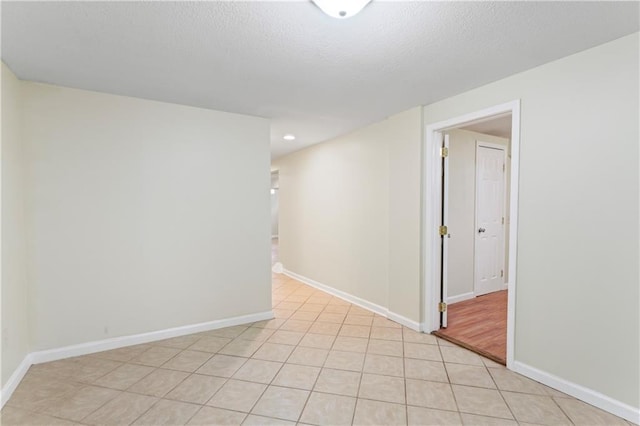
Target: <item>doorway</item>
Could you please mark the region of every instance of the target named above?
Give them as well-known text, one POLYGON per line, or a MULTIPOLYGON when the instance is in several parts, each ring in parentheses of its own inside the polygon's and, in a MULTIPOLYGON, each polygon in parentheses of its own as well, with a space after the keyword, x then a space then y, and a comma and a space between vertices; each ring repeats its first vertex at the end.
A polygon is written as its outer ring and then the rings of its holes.
POLYGON ((424 220, 425 273, 424 284, 425 294, 424 331, 431 332, 510 367, 513 361, 513 329, 515 314, 515 276, 517 237, 517 187, 519 144, 519 102, 515 101, 464 116, 431 125, 426 128, 425 169, 430 172, 425 175, 424 220))
POLYGON ((272 267, 279 263, 279 173, 277 170, 271 172, 270 198, 271 210, 271 263, 272 267))
POLYGON ((482 123, 448 130, 443 133, 443 145, 447 150, 447 155, 443 159, 442 217, 448 231, 442 237, 442 254, 441 301, 447 309, 442 312, 440 328, 436 333, 441 337, 473 350, 499 363, 506 364, 507 291, 505 271, 507 262, 505 232, 508 221, 506 210, 506 201, 508 197, 508 169, 507 164, 511 131, 511 115, 506 115, 482 123))

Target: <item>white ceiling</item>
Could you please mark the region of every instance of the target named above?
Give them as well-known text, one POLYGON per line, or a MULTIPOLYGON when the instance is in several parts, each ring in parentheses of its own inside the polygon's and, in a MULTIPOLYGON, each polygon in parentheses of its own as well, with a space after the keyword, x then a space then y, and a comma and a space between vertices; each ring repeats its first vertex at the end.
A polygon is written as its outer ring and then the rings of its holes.
POLYGON ((504 138, 511 139, 512 116, 509 114, 489 120, 474 123, 460 128, 462 129, 504 138))
POLYGON ((433 102, 538 65, 638 31, 639 3, 633 2, 401 2, 373 0, 358 16, 344 20, 330 19, 309 1, 279 2, 2 2, 2 58, 22 79, 272 118, 271 145, 274 157, 332 138, 410 107, 433 102), (281 140, 285 132, 297 135, 295 143, 281 140))

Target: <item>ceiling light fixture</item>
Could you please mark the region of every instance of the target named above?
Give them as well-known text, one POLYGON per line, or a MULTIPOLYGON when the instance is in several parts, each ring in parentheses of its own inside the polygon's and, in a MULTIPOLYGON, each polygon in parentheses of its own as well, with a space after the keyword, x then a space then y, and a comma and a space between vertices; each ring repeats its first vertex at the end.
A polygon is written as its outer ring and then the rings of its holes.
POLYGON ((287 134, 283 136, 283 139, 288 141, 292 141, 296 139, 297 138, 293 135, 291 134, 287 134))
POLYGON ((345 19, 353 16, 360 12, 371 0, 312 0, 313 3, 320 8, 323 12, 332 17, 340 19, 345 19))

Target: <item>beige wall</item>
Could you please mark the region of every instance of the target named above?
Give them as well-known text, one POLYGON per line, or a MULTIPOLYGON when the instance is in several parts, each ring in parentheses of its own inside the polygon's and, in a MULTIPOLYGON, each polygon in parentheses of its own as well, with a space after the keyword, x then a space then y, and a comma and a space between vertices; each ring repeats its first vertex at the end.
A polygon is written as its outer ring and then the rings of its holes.
MULTIPOLYGON (((448 175, 449 179, 449 213, 447 223, 450 234, 448 241, 448 298, 454 297, 474 292, 475 229, 476 167, 476 142, 481 141, 505 146, 505 155, 509 155, 509 139, 464 130, 456 129, 445 132, 449 135, 448 175)), ((505 245, 505 284, 509 278, 506 273, 508 262, 508 245, 505 245)), ((505 230, 508 229, 508 206, 505 215, 505 230)), ((508 188, 505 197, 508 205, 508 188)), ((504 238, 509 238, 506 232, 504 238)))
POLYGON ((33 351, 192 324, 270 310, 269 121, 258 118, 40 84, 23 83, 24 133, 27 168, 27 215, 30 255, 30 312, 33 351))
POLYGON ((637 33, 425 107, 425 125, 451 118, 516 99, 521 99, 519 210, 515 352, 516 360, 638 408, 640 383, 639 252, 638 240, 639 194, 639 38, 637 33))
POLYGON ((273 167, 279 170, 280 234, 280 259, 286 269, 339 290, 361 298, 414 320, 419 321, 419 307, 413 306, 412 299, 419 299, 419 286, 404 286, 407 279, 416 281, 419 268, 419 255, 413 250, 419 247, 419 233, 412 223, 405 227, 406 218, 419 219, 419 178, 413 188, 408 187, 406 193, 396 193, 392 199, 390 189, 395 183, 394 176, 411 177, 402 171, 404 156, 389 156, 391 147, 419 144, 421 128, 420 108, 415 108, 337 139, 305 149, 275 161, 273 167), (391 237, 388 230, 392 224, 398 224, 398 235, 391 237), (404 271, 403 266, 412 265, 414 270, 404 271), (403 258, 402 252, 409 252, 408 258, 403 258))
POLYGON ((8 67, 2 62, 1 101, 1 187, 2 195, 1 248, 2 258, 1 317, 1 383, 3 387, 29 351, 29 339, 27 299, 28 291, 27 282, 26 231, 24 211, 24 155, 21 137, 21 108, 20 83, 8 67))
POLYGON ((418 107, 397 115, 389 132, 389 266, 389 309, 393 312, 420 323, 421 315, 421 290, 420 286, 421 268, 421 183, 422 139, 423 135, 422 124, 422 108, 418 107))
MULTIPOLYGON (((639 399, 639 326, 638 167, 638 92, 638 33, 424 107, 424 126, 517 99, 521 100, 521 133, 515 360, 636 407, 639 399)), ((421 305, 420 190, 422 150, 419 109, 413 109, 351 134, 282 158, 273 164, 281 173, 281 255, 285 268, 377 304, 414 320, 420 319, 421 305)))

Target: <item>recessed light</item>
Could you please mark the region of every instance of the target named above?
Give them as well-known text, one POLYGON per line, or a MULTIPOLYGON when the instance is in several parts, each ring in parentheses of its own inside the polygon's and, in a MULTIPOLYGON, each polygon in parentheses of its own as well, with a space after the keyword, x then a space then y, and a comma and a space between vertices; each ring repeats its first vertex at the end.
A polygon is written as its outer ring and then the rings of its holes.
POLYGON ((283 136, 283 139, 288 141, 292 141, 296 139, 297 138, 293 135, 291 134, 287 134, 283 136))
POLYGON ((371 0, 339 0, 341 1, 333 0, 312 0, 312 2, 328 15, 335 18, 342 19, 348 18, 353 16, 360 12, 371 0))

